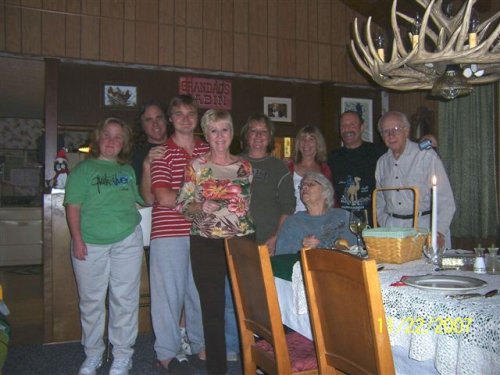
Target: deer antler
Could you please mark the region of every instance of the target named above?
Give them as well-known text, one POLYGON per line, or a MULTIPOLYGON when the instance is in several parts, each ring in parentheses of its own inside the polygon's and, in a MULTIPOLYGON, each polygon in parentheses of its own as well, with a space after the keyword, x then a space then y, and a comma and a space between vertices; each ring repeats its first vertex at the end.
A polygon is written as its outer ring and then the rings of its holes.
POLYGON ((357 19, 354 20, 354 37, 351 41, 351 49, 354 59, 364 72, 371 76, 374 81, 384 87, 398 90, 431 89, 436 81, 444 72, 447 65, 460 65, 463 69, 472 64, 477 64, 479 69, 485 71, 481 77, 471 76, 467 81, 472 84, 481 84, 500 80, 500 22, 500 11, 477 27, 476 46, 469 46, 469 27, 473 6, 477 0, 467 0, 455 16, 449 17, 442 10, 442 0, 414 0, 425 10, 418 36, 418 41, 415 47, 407 49, 401 35, 398 23, 398 17, 409 24, 415 22, 412 18, 397 11, 397 0, 394 0, 391 10, 391 25, 394 36, 391 56, 387 62, 381 58, 372 40, 371 26, 372 18, 368 18, 365 28, 365 34, 366 46, 362 41, 359 30, 357 19))

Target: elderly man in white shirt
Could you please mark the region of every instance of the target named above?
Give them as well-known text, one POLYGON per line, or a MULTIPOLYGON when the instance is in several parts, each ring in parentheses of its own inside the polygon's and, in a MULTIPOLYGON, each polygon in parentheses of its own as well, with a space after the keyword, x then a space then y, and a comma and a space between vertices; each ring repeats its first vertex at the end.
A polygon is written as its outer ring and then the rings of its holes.
MULTIPOLYGON (((409 140, 410 124, 405 114, 393 110, 383 115, 378 122, 378 129, 388 149, 386 153, 380 157, 377 163, 375 175, 377 188, 386 187, 413 186, 418 187, 420 195, 419 204, 419 227, 430 228, 431 222, 431 197, 432 177, 436 175, 438 210, 437 215, 438 247, 451 248, 449 227, 456 209, 452 190, 444 167, 438 155, 433 149, 425 150, 420 150, 418 144, 409 140)), ((378 192, 377 201, 377 217, 381 227, 411 227, 413 223, 413 193, 408 190, 378 192)))

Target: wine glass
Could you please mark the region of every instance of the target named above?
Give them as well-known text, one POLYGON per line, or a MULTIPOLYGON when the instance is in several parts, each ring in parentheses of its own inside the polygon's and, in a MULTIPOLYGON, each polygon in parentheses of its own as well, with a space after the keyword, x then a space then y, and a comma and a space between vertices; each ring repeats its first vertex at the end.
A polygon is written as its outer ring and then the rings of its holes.
POLYGON ((422 250, 425 257, 427 258, 426 263, 428 264, 432 264, 441 268, 442 266, 442 259, 445 251, 445 247, 438 247, 437 249, 433 248, 431 241, 431 237, 432 236, 428 235, 423 245, 422 250))
POLYGON ((350 222, 349 226, 350 230, 356 237, 357 244, 356 249, 359 256, 363 256, 367 254, 366 253, 362 245, 362 241, 361 236, 362 232, 367 225, 367 214, 362 211, 352 211, 350 217, 350 222))

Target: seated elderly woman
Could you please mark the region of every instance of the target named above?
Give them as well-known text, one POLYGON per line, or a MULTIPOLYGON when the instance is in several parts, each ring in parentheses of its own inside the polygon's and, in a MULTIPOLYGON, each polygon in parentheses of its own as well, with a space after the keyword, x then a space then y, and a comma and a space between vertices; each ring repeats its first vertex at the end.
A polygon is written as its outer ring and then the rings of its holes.
POLYGON ((350 213, 344 209, 336 208, 332 208, 334 201, 334 193, 333 188, 329 180, 322 174, 318 172, 308 172, 304 175, 300 187, 300 196, 307 210, 298 212, 293 215, 286 218, 278 234, 276 246, 276 255, 291 253, 295 253, 304 247, 311 248, 329 248, 338 247, 338 243, 343 243, 348 246, 356 243, 356 239, 349 229, 350 213))

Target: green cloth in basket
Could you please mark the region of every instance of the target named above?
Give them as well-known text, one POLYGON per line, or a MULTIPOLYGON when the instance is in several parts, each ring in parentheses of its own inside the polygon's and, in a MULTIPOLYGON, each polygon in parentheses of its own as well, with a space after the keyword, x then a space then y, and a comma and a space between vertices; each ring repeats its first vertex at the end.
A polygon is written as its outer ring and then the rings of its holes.
POLYGON ((293 267, 296 262, 300 260, 300 256, 299 252, 294 254, 287 254, 272 256, 270 257, 271 261, 271 264, 274 276, 286 280, 291 281, 293 271, 293 267))
POLYGON ((418 231, 413 228, 391 227, 376 227, 378 228, 364 229, 361 236, 366 237, 389 238, 403 238, 411 236, 422 235, 426 235, 429 231, 425 228, 419 228, 418 231))

